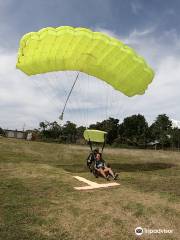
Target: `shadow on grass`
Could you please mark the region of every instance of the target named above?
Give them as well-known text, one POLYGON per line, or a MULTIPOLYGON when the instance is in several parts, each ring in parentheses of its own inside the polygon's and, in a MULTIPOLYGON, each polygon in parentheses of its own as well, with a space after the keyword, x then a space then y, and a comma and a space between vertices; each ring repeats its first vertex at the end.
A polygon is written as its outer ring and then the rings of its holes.
MULTIPOLYGON (((131 172, 148 171, 153 171, 165 169, 171 168, 175 166, 177 166, 176 165, 169 163, 146 163, 128 164, 122 164, 112 163, 114 164, 110 164, 111 168, 117 172, 131 172)), ((74 173, 78 173, 89 172, 89 169, 84 165, 80 164, 76 164, 68 165, 63 164, 61 165, 56 165, 56 167, 60 167, 64 169, 66 171, 74 173)))

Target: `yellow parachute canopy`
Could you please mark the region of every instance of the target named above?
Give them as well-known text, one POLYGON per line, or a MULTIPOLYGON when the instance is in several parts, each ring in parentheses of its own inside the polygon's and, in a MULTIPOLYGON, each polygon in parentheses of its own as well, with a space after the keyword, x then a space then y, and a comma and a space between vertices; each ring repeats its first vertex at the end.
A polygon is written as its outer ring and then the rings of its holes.
POLYGON ((107 134, 107 132, 103 131, 90 129, 86 129, 84 132, 84 137, 86 141, 98 142, 103 143, 105 140, 105 138, 107 134))
POLYGON ((63 27, 54 28, 50 27, 42 29, 37 32, 32 32, 24 35, 20 42, 20 46, 18 54, 17 67, 19 69, 28 75, 32 75, 56 71, 62 71, 66 70, 79 71, 96 77, 104 81, 115 89, 120 91, 128 96, 133 96, 137 94, 143 94, 154 77, 154 72, 146 63, 142 57, 138 56, 133 49, 125 45, 120 41, 116 39, 99 32, 94 32, 85 28, 75 28, 67 26, 61 26, 63 27))

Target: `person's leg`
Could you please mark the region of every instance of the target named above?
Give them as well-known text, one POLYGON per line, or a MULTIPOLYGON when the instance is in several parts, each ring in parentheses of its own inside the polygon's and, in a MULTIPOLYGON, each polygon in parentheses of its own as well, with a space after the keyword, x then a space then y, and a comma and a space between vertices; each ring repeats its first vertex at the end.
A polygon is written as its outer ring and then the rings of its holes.
POLYGON ((100 174, 105 178, 107 178, 105 173, 103 169, 102 168, 98 168, 100 169, 97 169, 100 174))
POLYGON ((106 167, 104 170, 105 174, 107 171, 114 179, 115 176, 111 168, 106 167))
POLYGON ((114 180, 117 180, 119 175, 116 173, 115 175, 111 168, 105 168, 104 172, 105 171, 106 172, 110 172, 108 173, 112 175, 110 176, 112 176, 114 180))

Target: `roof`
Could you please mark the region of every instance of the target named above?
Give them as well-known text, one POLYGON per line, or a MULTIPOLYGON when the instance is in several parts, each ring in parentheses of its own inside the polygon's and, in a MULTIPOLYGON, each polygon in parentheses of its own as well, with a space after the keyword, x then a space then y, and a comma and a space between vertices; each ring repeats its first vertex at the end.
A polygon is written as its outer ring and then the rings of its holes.
POLYGON ((21 133, 19 132, 24 133, 26 132, 18 130, 5 129, 3 130, 6 132, 18 132, 21 133))

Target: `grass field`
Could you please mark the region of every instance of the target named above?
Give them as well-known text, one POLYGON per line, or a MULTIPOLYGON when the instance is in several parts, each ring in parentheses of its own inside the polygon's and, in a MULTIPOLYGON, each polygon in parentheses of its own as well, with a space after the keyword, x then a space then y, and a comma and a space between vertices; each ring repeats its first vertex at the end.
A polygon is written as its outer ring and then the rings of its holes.
POLYGON ((89 172, 85 164, 85 158, 90 150, 85 146, 55 144, 0 138, 0 239, 5 240, 89 240, 93 240, 110 239, 114 240, 149 239, 167 239, 171 240, 180 239, 180 152, 173 152, 142 150, 105 149, 104 157, 120 175, 120 186, 107 189, 100 189, 85 191, 78 191, 73 188, 86 185, 72 177, 76 175, 84 177, 90 180, 104 183, 106 181, 100 178, 95 179, 89 172), (135 236, 134 229, 138 226, 151 229, 173 229, 173 234, 145 234, 140 237, 135 236))

